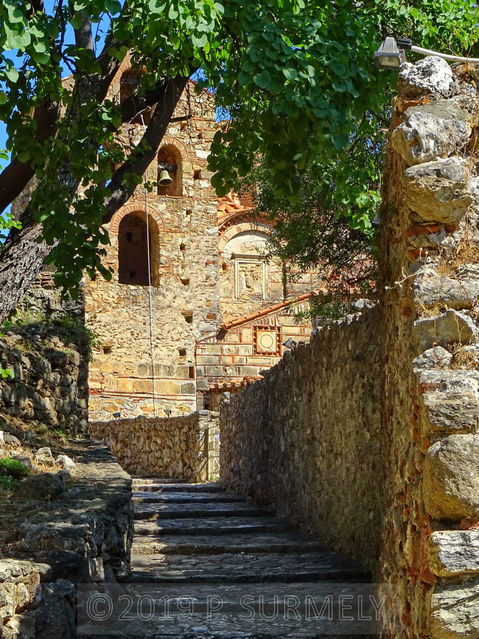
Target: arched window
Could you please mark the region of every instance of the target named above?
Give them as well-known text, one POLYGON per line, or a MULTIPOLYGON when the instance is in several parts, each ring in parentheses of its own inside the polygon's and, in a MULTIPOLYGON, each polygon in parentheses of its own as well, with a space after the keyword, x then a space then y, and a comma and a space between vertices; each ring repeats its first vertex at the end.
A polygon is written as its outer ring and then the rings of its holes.
POLYGON ((137 68, 130 68, 123 73, 120 79, 120 104, 123 120, 130 123, 137 124, 143 124, 147 125, 151 116, 151 112, 149 108, 145 109, 138 114, 139 105, 137 100, 128 100, 134 95, 139 83, 140 78, 144 71, 137 68))
POLYGON ((182 167, 181 156, 177 148, 172 145, 166 145, 159 149, 158 158, 158 195, 178 196, 182 196, 182 167))
POLYGON ((139 212, 126 215, 121 221, 119 226, 118 237, 119 283, 145 286, 149 284, 149 278, 155 284, 156 261, 156 254, 158 230, 155 223, 150 220, 147 235, 147 226, 145 213, 139 212), (148 250, 150 255, 150 261, 148 257, 148 250))

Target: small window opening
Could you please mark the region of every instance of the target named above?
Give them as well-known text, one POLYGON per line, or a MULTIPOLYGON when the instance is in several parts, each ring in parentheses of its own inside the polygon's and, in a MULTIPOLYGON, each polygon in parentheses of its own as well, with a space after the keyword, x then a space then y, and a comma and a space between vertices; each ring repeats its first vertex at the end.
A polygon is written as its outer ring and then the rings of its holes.
POLYGON ((186 355, 186 348, 179 348, 178 351, 180 357, 185 357, 186 355))
POLYGON ((186 250, 186 245, 183 243, 181 243, 180 246, 180 251, 182 251, 182 252, 186 250))
POLYGON ((186 323, 191 324, 193 321, 193 312, 191 311, 183 311, 182 314, 186 322, 186 323))
POLYGON ((202 178, 200 169, 195 169, 193 175, 193 179, 197 180, 202 178))
POLYGON ((195 379, 195 368, 194 366, 190 366, 189 369, 189 379, 195 379))
POLYGON ((107 355, 112 353, 112 346, 110 345, 107 345, 103 346, 103 352, 106 356, 107 355))
POLYGON ((185 286, 188 286, 190 282, 190 279, 188 278, 180 278, 181 283, 185 286))

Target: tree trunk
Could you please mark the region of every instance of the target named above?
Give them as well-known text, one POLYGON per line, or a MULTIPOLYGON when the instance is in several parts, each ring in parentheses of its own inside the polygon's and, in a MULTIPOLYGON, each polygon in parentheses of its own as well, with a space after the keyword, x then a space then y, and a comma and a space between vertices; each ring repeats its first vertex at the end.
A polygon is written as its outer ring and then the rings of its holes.
POLYGON ((22 229, 13 233, 7 240, 0 254, 0 322, 6 319, 12 310, 16 308, 21 299, 42 268, 45 259, 53 248, 44 242, 39 243, 37 239, 41 236, 42 226, 37 223, 29 223, 22 229))

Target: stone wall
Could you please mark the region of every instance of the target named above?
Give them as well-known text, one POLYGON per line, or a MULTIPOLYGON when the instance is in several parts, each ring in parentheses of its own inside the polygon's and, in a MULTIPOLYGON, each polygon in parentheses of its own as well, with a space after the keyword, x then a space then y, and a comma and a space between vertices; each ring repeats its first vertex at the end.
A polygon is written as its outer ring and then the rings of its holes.
POLYGON ((89 426, 92 438, 105 440, 117 460, 129 473, 137 475, 155 475, 187 480, 193 482, 207 481, 216 477, 218 469, 219 434, 217 420, 217 413, 206 411, 199 411, 189 415, 166 418, 152 418, 140 417, 132 419, 119 419, 106 422, 91 422, 89 426))
POLYGON ((59 292, 34 287, 23 301, 19 314, 10 327, 3 329, 0 338, 0 367, 10 369, 14 375, 0 380, 0 412, 25 419, 33 419, 51 426, 80 432, 85 430, 87 422, 88 388, 87 384, 90 338, 83 328, 78 314, 71 314, 71 310, 78 310, 76 303, 66 309, 60 300, 59 292))
POLYGON ((247 495, 260 503, 273 504, 280 514, 299 523, 301 527, 335 544, 337 548, 355 555, 367 565, 373 566, 379 555, 381 506, 383 501, 382 486, 381 448, 379 345, 374 329, 378 322, 378 310, 372 310, 335 324, 313 334, 309 345, 303 345, 285 354, 281 362, 263 374, 265 378, 244 389, 232 402, 223 405, 221 435, 222 443, 220 457, 221 481, 236 492, 247 495), (375 375, 363 375, 364 369, 371 371, 375 375))
POLYGON ((353 321, 320 329, 308 345, 285 358, 260 381, 248 387, 222 409, 222 475, 228 487, 272 504, 308 529, 370 565, 384 586, 394 586, 393 596, 386 599, 384 634, 397 639, 478 639, 479 561, 477 528, 479 521, 479 417, 478 266, 479 181, 475 159, 479 121, 477 87, 466 65, 459 65, 452 71, 445 61, 428 57, 415 65, 405 64, 400 71, 399 96, 395 101, 386 157, 381 228, 381 275, 378 308, 353 321))
POLYGON ((88 442, 76 442, 76 465, 72 482, 68 481, 66 489, 60 491, 62 481, 55 475, 39 475, 26 479, 38 501, 41 487, 55 486, 48 503, 37 501, 37 513, 20 525, 21 546, 13 558, 4 552, 0 564, 0 636, 6 639, 45 639, 75 637, 75 593, 77 584, 113 582, 128 577, 131 542, 133 534, 133 517, 131 499, 131 479, 115 462, 106 447, 88 442), (36 496, 33 483, 38 487, 36 496))

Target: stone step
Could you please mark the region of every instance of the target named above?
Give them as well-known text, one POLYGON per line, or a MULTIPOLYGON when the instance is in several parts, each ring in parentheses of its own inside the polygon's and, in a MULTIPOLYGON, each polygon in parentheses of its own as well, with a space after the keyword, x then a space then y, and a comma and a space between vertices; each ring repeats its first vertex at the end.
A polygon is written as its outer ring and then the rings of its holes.
POLYGON ((156 482, 152 481, 148 482, 142 481, 132 481, 132 487, 133 491, 164 492, 190 492, 207 493, 224 492, 223 487, 217 483, 196 484, 180 483, 172 483, 156 482))
POLYGON ((190 536, 211 535, 212 537, 232 534, 278 532, 282 532, 287 529, 284 523, 275 517, 249 518, 242 517, 212 518, 177 519, 139 520, 135 522, 135 540, 140 536, 157 535, 183 535, 190 536))
POLYGON ((227 553, 277 553, 281 552, 290 553, 295 551, 302 552, 325 552, 331 550, 328 546, 300 534, 284 531, 268 533, 244 534, 202 535, 169 535, 165 537, 161 535, 136 535, 132 548, 132 553, 138 555, 159 553, 164 554, 205 555, 227 553))
POLYGON ((161 519, 210 518, 246 516, 251 517, 259 517, 271 514, 268 510, 243 503, 233 504, 225 503, 185 504, 145 503, 134 503, 134 517, 136 520, 145 519, 161 519))
POLYGON ((118 585, 108 595, 115 606, 107 620, 95 619, 85 613, 80 618, 78 628, 80 637, 87 636, 91 639, 173 639, 308 639, 378 639, 380 633, 374 607, 369 598, 377 599, 373 586, 365 583, 326 582, 322 583, 275 583, 258 584, 195 585, 194 589, 180 584, 170 584, 167 589, 161 585, 132 583, 125 587, 118 585))
POLYGON ((149 482, 169 484, 173 484, 178 483, 185 484, 188 482, 184 479, 172 478, 166 478, 160 477, 156 475, 131 475, 132 480, 135 482, 139 481, 140 482, 149 482))
POLYGON ((207 584, 211 583, 228 584, 276 582, 289 583, 337 580, 360 581, 368 578, 365 572, 351 560, 337 553, 332 552, 318 553, 298 553, 250 554, 245 553, 241 555, 229 553, 214 555, 132 555, 131 562, 132 573, 129 582, 150 583, 174 583, 207 584))
POLYGON ((238 496, 225 493, 216 492, 210 493, 198 492, 169 492, 149 491, 145 491, 133 492, 134 503, 215 503, 219 502, 224 503, 228 503, 245 502, 242 498, 238 496))

